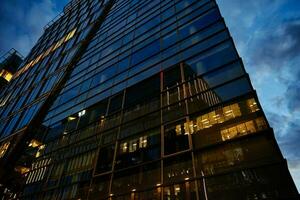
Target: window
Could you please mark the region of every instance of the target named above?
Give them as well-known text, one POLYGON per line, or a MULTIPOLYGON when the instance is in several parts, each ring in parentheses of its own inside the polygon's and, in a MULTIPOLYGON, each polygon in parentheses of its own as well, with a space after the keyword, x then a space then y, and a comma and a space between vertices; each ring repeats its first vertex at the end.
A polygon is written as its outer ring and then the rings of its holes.
POLYGON ((251 91, 252 88, 248 79, 246 78, 242 78, 235 81, 229 83, 225 85, 215 89, 212 91, 218 96, 219 96, 222 101, 225 101, 235 97, 240 96, 247 93, 251 91))
POLYGON ((147 101, 149 101, 149 98, 151 98, 155 96, 159 96, 160 92, 160 77, 156 75, 141 82, 131 87, 126 90, 125 105, 124 107, 126 108, 130 106, 134 105, 147 101))
POLYGON ((184 126, 185 121, 181 121, 170 125, 165 126, 164 135, 164 154, 166 155, 174 153, 185 150, 189 148, 189 144, 188 139, 189 130, 187 130, 186 126, 184 126))
POLYGON ((164 174, 164 183, 167 184, 175 184, 173 183, 184 181, 194 177, 193 172, 192 162, 192 158, 190 153, 187 153, 179 155, 169 158, 165 159, 163 162, 164 170, 163 168, 164 174))
POLYGON ((131 64, 134 65, 154 55, 160 51, 160 42, 159 40, 155 40, 155 41, 139 50, 132 54, 132 59, 131 64))
POLYGON ((187 181, 183 183, 180 183, 164 187, 164 199, 170 200, 173 199, 197 199, 196 194, 195 183, 192 181, 187 181))
POLYGON ((251 112, 254 112, 259 111, 259 108, 257 104, 255 99, 253 98, 248 100, 247 99, 247 104, 250 111, 251 109, 251 112))
POLYGON ((2 158, 4 156, 10 145, 10 142, 5 142, 7 143, 3 143, 0 147, 0 158, 2 158))
POLYGON ((195 74, 200 75, 211 70, 221 66, 234 60, 238 58, 233 47, 231 43, 227 42, 226 42, 215 47, 206 52, 186 61, 186 63, 191 69, 189 70, 193 70, 195 74))
POLYGON ((110 98, 108 113, 108 114, 112 114, 114 112, 118 111, 122 108, 123 100, 124 92, 122 92, 110 98))
POLYGON ((90 194, 90 198, 93 199, 99 199, 100 196, 100 199, 104 199, 109 196, 109 192, 110 180, 111 176, 110 175, 107 175, 103 176, 94 178, 92 185, 92 188, 90 194))
POLYGON ((116 161, 116 166, 117 170, 119 168, 126 167, 141 163, 147 161, 158 159, 160 158, 160 131, 156 129, 155 130, 149 131, 145 134, 140 135, 136 136, 133 138, 127 139, 120 142, 119 148, 116 161))
POLYGON ((11 75, 13 74, 3 69, 2 70, 0 73, 0 77, 2 77, 7 81, 9 82, 12 78, 13 75, 11 75))
POLYGON ((172 68, 165 71, 164 72, 164 77, 163 81, 164 79, 163 85, 164 83, 164 89, 169 88, 173 86, 177 85, 182 82, 181 79, 181 72, 180 67, 181 66, 177 65, 173 67, 172 68))
POLYGON ((114 156, 114 154, 115 144, 100 148, 97 164, 96 170, 95 172, 96 174, 100 174, 104 172, 109 171, 112 169, 112 164, 114 156))
POLYGON ((263 160, 265 161, 267 160, 270 162, 280 159, 280 156, 276 156, 275 150, 277 151, 274 145, 274 141, 264 135, 253 138, 246 138, 242 140, 237 141, 234 143, 228 143, 212 149, 208 149, 202 152, 196 153, 196 161, 197 165, 196 169, 199 176, 202 172, 206 175, 212 175, 216 174, 230 170, 234 167, 238 168, 245 164, 246 165, 256 163, 263 160))
POLYGON ((156 185, 161 183, 160 178, 160 162, 155 162, 157 163, 152 163, 148 165, 145 165, 128 170, 120 172, 115 173, 112 185, 112 193, 115 195, 123 194, 126 193, 137 192, 141 190, 144 190, 155 187, 156 185))

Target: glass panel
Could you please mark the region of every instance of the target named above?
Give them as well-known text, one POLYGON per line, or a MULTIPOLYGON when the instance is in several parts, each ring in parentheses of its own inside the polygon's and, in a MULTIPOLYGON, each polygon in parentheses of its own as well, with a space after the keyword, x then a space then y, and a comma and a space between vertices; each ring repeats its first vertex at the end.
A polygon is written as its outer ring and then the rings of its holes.
POLYGON ((160 162, 158 162, 158 163, 146 165, 129 170, 116 173, 115 174, 112 186, 112 193, 115 195, 127 193, 134 192, 142 190, 149 188, 155 187, 156 185, 161 183, 160 176, 160 162))
POLYGON ((103 176, 94 178, 92 185, 92 189, 91 187, 89 197, 92 199, 106 199, 109 195, 109 191, 110 181, 111 175, 105 175, 107 176, 103 176))
POLYGON ((251 91, 251 86, 249 82, 246 78, 243 78, 227 84, 221 87, 214 89, 213 92, 218 96, 219 96, 222 101, 225 101, 230 99, 247 93, 251 91))
POLYGON ((184 120, 172 124, 170 125, 165 126, 164 135, 164 154, 166 155, 174 153, 185 150, 189 148, 188 137, 188 131, 184 125, 185 121, 184 120))
POLYGON ((160 51, 160 42, 161 41, 157 40, 155 41, 143 48, 132 54, 132 59, 131 64, 134 65, 145 59, 150 57, 154 55, 160 51))
POLYGON ((112 169, 112 164, 114 156, 115 145, 114 144, 109 146, 100 148, 97 164, 96 170, 95 172, 96 174, 100 174, 104 172, 109 171, 112 169))
POLYGON ((187 200, 187 199, 191 200, 195 200, 197 199, 196 194, 195 184, 194 182, 190 182, 186 181, 188 182, 173 185, 164 187, 164 200, 187 200))
POLYGON ((171 157, 164 160, 164 184, 171 184, 182 181, 187 180, 194 177, 193 172, 192 162, 192 158, 190 153, 186 153, 184 154, 183 154, 171 157))
POLYGON ((146 131, 148 132, 133 138, 120 141, 116 162, 116 168, 122 168, 132 166, 136 164, 142 163, 146 161, 155 160, 160 158, 160 131, 158 130, 154 130, 150 131, 146 131))
MULTIPOLYGON (((260 136, 255 138, 249 138, 233 143, 225 144, 219 147, 201 152, 199 152, 196 156, 197 167, 196 167, 198 175, 203 175, 201 174, 210 175, 217 174, 226 171, 228 171, 245 166, 250 164, 253 165, 267 162, 267 163, 282 159, 278 156, 276 152, 277 150, 274 145, 274 141, 270 138, 264 136, 260 136)), ((234 133, 235 130, 231 131, 234 133)))
POLYGON ((165 71, 164 72, 164 80, 163 85, 164 83, 164 88, 169 88, 182 82, 181 76, 181 72, 180 67, 181 66, 177 65, 173 67, 172 68, 165 71))

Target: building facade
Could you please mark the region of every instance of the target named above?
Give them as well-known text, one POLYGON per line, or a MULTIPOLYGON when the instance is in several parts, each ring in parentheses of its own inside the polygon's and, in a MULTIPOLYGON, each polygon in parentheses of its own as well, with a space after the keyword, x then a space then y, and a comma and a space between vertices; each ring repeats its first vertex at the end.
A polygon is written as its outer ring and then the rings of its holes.
POLYGON ((64 12, 44 28, 44 33, 26 58, 8 86, 1 92, 0 111, 0 180, 5 198, 36 199, 165 199, 204 199, 297 199, 298 192, 288 171, 286 161, 283 157, 275 140, 273 131, 266 118, 227 28, 214 0, 73 0, 64 8, 64 12))
POLYGON ((0 91, 9 83, 12 78, 14 73, 15 73, 22 62, 23 61, 23 57, 19 52, 14 49, 12 49, 0 57, 0 91))

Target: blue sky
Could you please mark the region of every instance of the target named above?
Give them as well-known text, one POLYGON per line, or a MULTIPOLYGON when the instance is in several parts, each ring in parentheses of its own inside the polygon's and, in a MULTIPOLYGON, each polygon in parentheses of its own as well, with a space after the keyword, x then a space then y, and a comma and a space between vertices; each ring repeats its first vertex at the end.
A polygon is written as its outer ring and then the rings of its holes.
MULTIPOLYGON (((246 69, 250 75, 253 84, 257 91, 259 97, 268 119, 274 129, 277 140, 284 155, 288 161, 290 171, 300 191, 300 81, 300 0, 253 0, 249 1, 241 0, 216 0, 219 4, 221 11, 230 30, 240 55, 243 59, 246 69)), ((0 55, 12 48, 18 49, 25 57, 30 50, 41 35, 43 31, 43 27, 61 11, 68 0, 0 0, 0 55)))

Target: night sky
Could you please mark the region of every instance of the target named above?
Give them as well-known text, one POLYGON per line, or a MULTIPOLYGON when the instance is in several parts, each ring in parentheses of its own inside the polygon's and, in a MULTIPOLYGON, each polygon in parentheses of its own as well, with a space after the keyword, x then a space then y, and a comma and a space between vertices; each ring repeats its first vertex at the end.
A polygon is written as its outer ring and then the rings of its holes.
MULTIPOLYGON (((229 28, 238 50, 252 81, 268 119, 275 131, 276 137, 284 156, 287 158, 290 170, 299 190, 300 188, 300 78, 300 0, 216 0, 219 4, 221 11, 229 28)), ((25 57, 43 32, 43 27, 57 15, 61 12, 68 0, 0 0, 0 56, 12 48, 16 49, 25 57)))

